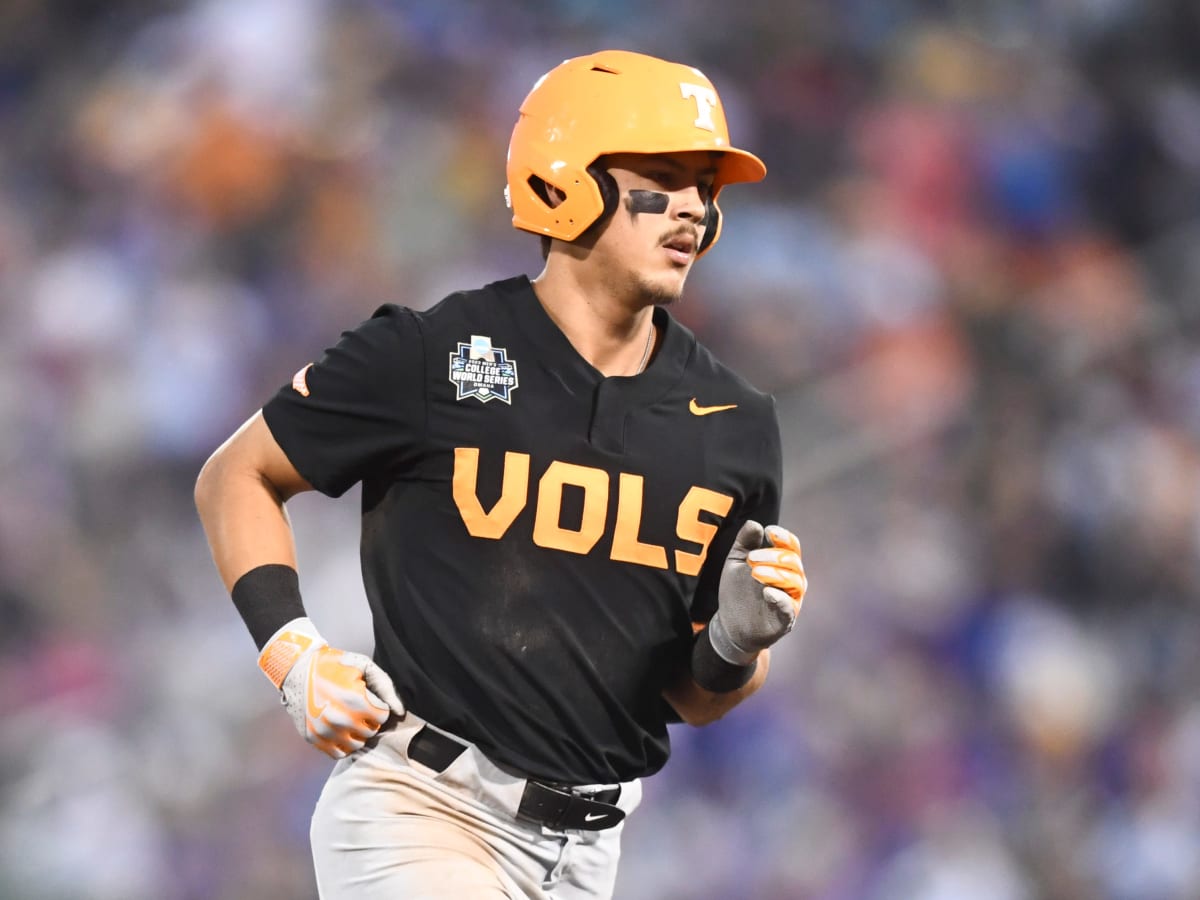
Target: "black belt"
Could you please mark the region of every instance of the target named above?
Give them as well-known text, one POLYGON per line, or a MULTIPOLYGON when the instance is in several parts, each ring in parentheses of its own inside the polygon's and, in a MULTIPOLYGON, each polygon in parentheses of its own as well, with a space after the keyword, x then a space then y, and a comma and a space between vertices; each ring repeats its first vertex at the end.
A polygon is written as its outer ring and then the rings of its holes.
MULTIPOLYGON (((527 779, 518 811, 519 817, 555 830, 575 829, 586 830, 601 830, 616 826, 626 815, 615 803, 621 792, 620 786, 586 794, 577 793, 569 786, 548 784, 527 779)), ((440 773, 450 766, 467 748, 464 744, 425 725, 410 741, 407 752, 409 758, 440 773)))

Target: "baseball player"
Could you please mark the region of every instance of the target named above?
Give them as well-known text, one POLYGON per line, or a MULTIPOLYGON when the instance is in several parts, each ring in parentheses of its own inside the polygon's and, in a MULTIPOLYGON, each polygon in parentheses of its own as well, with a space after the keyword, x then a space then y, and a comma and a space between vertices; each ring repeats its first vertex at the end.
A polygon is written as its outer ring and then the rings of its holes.
POLYGON ((303 737, 337 761, 317 804, 310 833, 320 894, 325 898, 603 898, 613 892, 623 819, 639 804, 641 781, 668 761, 668 723, 710 723, 756 691, 766 678, 770 645, 792 630, 807 584, 796 536, 778 525, 782 455, 773 402, 718 362, 666 309, 680 295, 691 267, 720 237, 719 193, 728 183, 760 181, 766 169, 757 157, 730 145, 722 104, 710 81, 694 68, 630 52, 608 51, 565 61, 538 81, 522 105, 509 147, 507 193, 515 227, 542 236, 545 270, 451 295, 426 312, 386 305, 298 374, 212 455, 197 481, 196 500, 217 567, 260 652, 259 663, 303 737), (373 657, 329 646, 303 607, 285 501, 312 488, 333 497, 362 482, 361 560, 376 642, 373 657))

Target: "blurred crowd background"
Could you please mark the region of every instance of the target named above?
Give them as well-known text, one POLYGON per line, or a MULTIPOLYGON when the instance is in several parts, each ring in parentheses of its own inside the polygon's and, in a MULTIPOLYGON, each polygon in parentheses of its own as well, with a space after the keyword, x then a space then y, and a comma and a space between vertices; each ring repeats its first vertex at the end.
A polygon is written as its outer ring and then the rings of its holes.
MULTIPOLYGON (((1200 893, 1200 6, 1193 0, 667 0, 645 5, 622 0, 4 0, 0 19, 0 897, 39 900, 314 898, 306 826, 329 763, 294 735, 211 564, 190 496, 202 460, 292 373, 383 301, 426 307, 454 289, 541 268, 537 238, 512 230, 502 199, 504 154, 517 106, 536 78, 563 58, 611 46, 641 50, 700 66, 723 93, 735 141, 765 158, 768 181, 726 191, 723 240, 695 269, 677 315, 724 359, 778 399, 787 450, 784 522, 800 534, 813 586, 796 634, 778 649, 765 691, 714 727, 673 730, 676 753, 627 827, 618 897, 647 900, 1196 900, 1200 893)), ((370 638, 357 566, 357 502, 304 495, 291 503, 309 609, 331 640, 367 650, 370 638)))

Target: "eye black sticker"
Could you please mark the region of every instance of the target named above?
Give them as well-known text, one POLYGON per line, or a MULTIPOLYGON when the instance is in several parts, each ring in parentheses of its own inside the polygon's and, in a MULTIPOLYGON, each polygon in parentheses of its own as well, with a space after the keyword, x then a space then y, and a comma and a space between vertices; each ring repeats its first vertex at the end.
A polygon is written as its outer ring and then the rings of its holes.
POLYGON ((626 208, 632 216, 640 213, 661 214, 666 213, 669 203, 669 198, 667 194, 660 192, 645 190, 631 189, 626 200, 626 208))

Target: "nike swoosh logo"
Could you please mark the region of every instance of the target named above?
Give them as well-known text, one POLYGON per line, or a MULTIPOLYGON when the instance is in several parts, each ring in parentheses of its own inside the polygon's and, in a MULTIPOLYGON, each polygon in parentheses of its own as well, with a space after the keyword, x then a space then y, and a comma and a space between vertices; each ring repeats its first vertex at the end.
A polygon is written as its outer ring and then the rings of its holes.
POLYGON ((606 813, 599 813, 595 814, 586 814, 584 818, 584 822, 590 822, 605 818, 609 815, 606 813))
POLYGON ((317 659, 315 654, 313 659, 309 661, 309 669, 307 675, 307 715, 314 720, 320 719, 329 704, 329 700, 322 696, 318 705, 316 694, 321 681, 315 677, 315 671, 317 667, 317 659))
POLYGON ((699 416, 703 416, 718 412, 725 411, 737 408, 737 404, 733 404, 710 406, 700 406, 697 401, 693 396, 689 403, 689 411, 694 415, 699 416))

